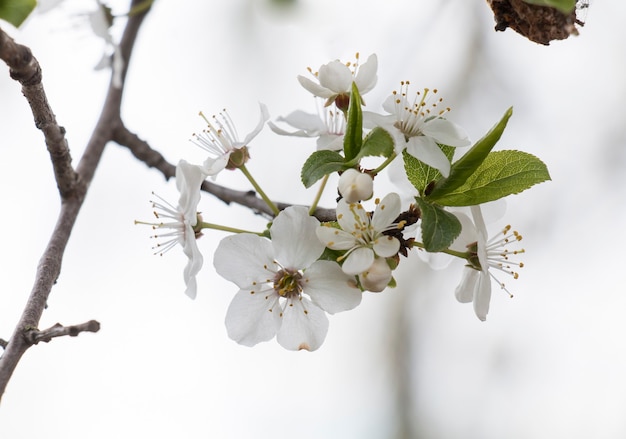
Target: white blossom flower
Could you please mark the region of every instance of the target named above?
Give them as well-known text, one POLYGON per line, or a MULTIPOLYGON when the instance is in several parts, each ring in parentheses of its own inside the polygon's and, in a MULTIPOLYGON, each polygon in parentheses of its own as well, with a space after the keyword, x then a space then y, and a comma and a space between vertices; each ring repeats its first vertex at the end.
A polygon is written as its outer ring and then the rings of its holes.
POLYGON ((343 199, 339 201, 337 208, 337 220, 341 229, 335 228, 327 224, 317 228, 317 237, 329 248, 335 250, 348 250, 340 259, 345 259, 342 266, 343 271, 347 274, 356 275, 367 271, 373 264, 376 256, 383 257, 391 257, 397 254, 400 248, 400 242, 397 238, 383 234, 383 232, 404 226, 393 222, 399 216, 401 209, 399 194, 389 193, 382 201, 378 200, 376 208, 372 216, 368 214, 360 203, 347 203, 343 199))
MULTIPOLYGON (((409 82, 402 81, 401 92, 394 91, 383 103, 383 107, 390 115, 380 115, 369 112, 364 112, 364 120, 368 126, 380 126, 390 132, 394 138, 397 154, 406 149, 408 153, 430 166, 439 170, 444 177, 448 177, 450 170, 450 162, 438 145, 439 144, 455 147, 469 146, 470 142, 463 128, 441 117, 451 109, 437 110, 437 105, 442 102, 441 98, 432 103, 429 99, 430 90, 425 88, 423 92, 418 92, 412 102, 408 96, 408 90, 409 82)), ((437 93, 436 89, 431 91, 433 96, 437 93)))
POLYGON ((317 239, 315 231, 319 226, 319 221, 308 215, 307 209, 301 206, 287 208, 276 217, 270 229, 271 241, 253 234, 240 234, 227 237, 220 242, 214 257, 214 265, 218 274, 237 285, 240 289, 229 306, 226 317, 226 326, 229 337, 241 344, 251 346, 276 336, 279 344, 289 350, 316 350, 324 341, 328 328, 328 319, 325 312, 332 314, 354 308, 361 302, 361 295, 354 278, 343 273, 338 264, 332 261, 318 260, 325 247, 317 239))
POLYGON ((260 104, 260 120, 256 127, 245 137, 243 141, 240 141, 233 121, 225 110, 217 116, 212 116, 212 122, 206 119, 208 127, 199 134, 194 134, 192 142, 206 151, 210 154, 204 163, 207 174, 215 179, 218 173, 225 169, 234 169, 244 164, 249 157, 247 149, 251 140, 258 135, 269 118, 269 113, 265 104, 260 104))
POLYGON ((359 55, 357 52, 357 61, 353 64, 344 64, 338 60, 332 61, 321 66, 318 72, 313 72, 311 68, 308 69, 318 82, 315 82, 303 76, 299 75, 298 80, 303 87, 314 95, 326 99, 327 106, 336 101, 339 108, 343 110, 347 109, 347 105, 337 102, 337 97, 349 97, 352 89, 352 83, 355 83, 361 96, 367 93, 376 85, 377 79, 377 56, 373 54, 369 56, 366 62, 361 65, 358 64, 359 55))
POLYGON ((459 251, 469 251, 471 255, 468 259, 468 263, 464 269, 461 281, 454 292, 458 301, 463 303, 472 302, 477 317, 482 321, 486 320, 491 296, 491 277, 500 285, 500 287, 512 297, 505 284, 496 278, 491 269, 499 270, 512 276, 517 280, 518 274, 511 266, 523 267, 523 263, 510 261, 510 256, 524 253, 524 249, 509 250, 506 246, 522 240, 522 236, 516 231, 511 231, 511 226, 506 226, 501 233, 489 239, 480 206, 471 206, 473 222, 464 214, 460 213, 456 214, 462 225, 462 234, 458 237, 450 248, 459 251))
POLYGON ((338 181, 338 190, 339 192, 347 203, 353 203, 362 200, 367 200, 372 197, 373 191, 373 178, 369 174, 360 172, 354 168, 350 168, 343 172, 338 181))
POLYGON ((338 110, 333 105, 333 108, 324 108, 320 110, 321 115, 308 113, 300 110, 297 110, 284 117, 277 118, 277 121, 286 123, 297 130, 292 132, 282 129, 272 122, 267 122, 272 130, 279 135, 314 138, 317 137, 317 150, 330 150, 337 151, 343 149, 343 140, 345 135, 346 125, 344 114, 338 110))
POLYGON ((159 201, 153 201, 154 214, 159 221, 158 223, 146 223, 138 221, 134 223, 151 225, 156 231, 167 230, 152 237, 165 240, 156 244, 154 248, 160 256, 178 244, 182 247, 184 254, 189 258, 183 274, 186 286, 185 294, 194 300, 197 289, 196 277, 203 264, 203 258, 197 246, 196 239, 202 234, 194 229, 198 222, 197 206, 201 197, 200 186, 207 176, 203 166, 193 165, 181 159, 176 168, 176 185, 180 195, 178 203, 176 207, 156 195, 159 201))

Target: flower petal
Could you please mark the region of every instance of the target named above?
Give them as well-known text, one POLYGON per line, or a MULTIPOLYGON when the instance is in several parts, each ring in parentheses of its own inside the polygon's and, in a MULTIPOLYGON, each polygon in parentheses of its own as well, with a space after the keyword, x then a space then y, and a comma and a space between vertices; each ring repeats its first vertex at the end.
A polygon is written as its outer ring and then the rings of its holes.
POLYGON ((431 137, 423 136, 416 136, 410 138, 407 144, 407 152, 428 165, 437 169, 441 172, 444 177, 448 177, 450 170, 450 162, 438 145, 431 137))
POLYGON ((477 316, 481 321, 485 321, 489 309, 491 293, 491 279, 489 274, 485 269, 483 272, 479 272, 479 280, 474 292, 473 304, 474 310, 477 316))
POLYGON ((260 342, 267 341, 274 337, 281 324, 281 310, 278 299, 279 297, 273 290, 269 293, 265 293, 257 290, 240 290, 234 297, 227 311, 225 322, 227 332, 229 337, 238 343, 247 346, 253 346, 260 342))
POLYGON ((301 206, 291 206, 282 211, 275 219, 270 229, 275 258, 279 261, 284 268, 297 269, 301 269, 309 267, 313 262, 317 260, 324 250, 324 244, 317 238, 316 231, 320 224, 318 220, 308 214, 308 208, 301 206))
POLYGON ((359 274, 367 270, 371 266, 374 261, 375 255, 372 249, 365 247, 359 247, 350 253, 342 265, 342 269, 346 274, 355 275, 359 274))
POLYGON ((212 176, 214 180, 218 173, 224 169, 228 163, 230 156, 231 151, 228 152, 217 157, 209 157, 204 161, 203 166, 207 176, 212 176))
POLYGON ((355 246, 357 243, 353 235, 345 231, 326 225, 322 225, 316 229, 316 233, 319 240, 327 247, 334 250, 347 250, 355 246))
POLYGON ((191 226, 195 226, 197 222, 197 207, 201 197, 200 188, 207 175, 204 168, 200 166, 191 164, 184 160, 180 160, 176 167, 176 186, 180 193, 180 197, 178 203, 179 210, 183 212, 183 217, 189 221, 191 226))
POLYGON ((337 220, 342 230, 349 232, 356 231, 362 231, 363 228, 370 223, 369 215, 360 203, 348 203, 342 198, 338 203, 336 210, 337 220))
POLYGON ((400 248, 400 242, 397 238, 385 235, 378 237, 374 242, 373 249, 376 254, 377 255, 385 258, 395 256, 398 252, 400 248))
POLYGON ((203 264, 203 257, 198 248, 194 231, 188 224, 184 234, 183 252, 188 257, 188 261, 184 269, 183 273, 186 286, 185 294, 189 296, 191 299, 195 299, 197 287, 196 276, 199 272, 203 264))
POLYGON ((462 303, 468 303, 473 301, 474 297, 474 292, 477 286, 481 272, 474 269, 466 266, 463 270, 461 280, 455 291, 455 296, 458 301, 462 303))
POLYGON ((241 146, 247 146, 251 140, 259 134, 263 127, 270 117, 269 112, 265 104, 259 103, 261 115, 260 113, 260 119, 257 125, 254 130, 247 135, 244 140, 241 144, 241 146))
POLYGON ((218 274, 243 289, 250 289, 256 284, 271 282, 276 265, 273 259, 273 249, 270 241, 253 234, 239 234, 226 237, 219 244, 215 253, 213 263, 218 274))
POLYGON ((333 91, 335 94, 340 93, 346 93, 350 91, 353 78, 352 72, 350 70, 346 65, 339 61, 335 60, 321 66, 319 70, 318 78, 321 86, 333 91))
POLYGON ((316 96, 328 99, 335 94, 332 91, 307 78, 303 76, 299 75, 297 78, 300 83, 304 88, 315 96, 316 96))
POLYGON ((383 198, 378 204, 373 215, 371 222, 372 226, 376 231, 380 232, 389 227, 397 218, 401 211, 401 201, 399 195, 393 192, 383 198))
POLYGON ((435 118, 426 122, 422 128, 422 132, 425 136, 432 137, 437 143, 455 147, 461 147, 468 146, 470 143, 468 136, 462 128, 454 123, 442 118, 435 118))
POLYGON ((331 314, 352 309, 361 303, 362 292, 357 288, 354 277, 345 274, 337 263, 330 261, 325 261, 321 260, 316 262, 304 272, 304 285, 303 292, 311 297, 312 301, 322 309, 331 314))
POLYGON ((282 324, 277 334, 277 340, 280 345, 289 350, 303 350, 313 351, 319 348, 325 339, 328 329, 329 323, 325 312, 315 305, 308 299, 303 297, 300 299, 288 299, 284 311, 282 324))
POLYGON ((359 66, 357 74, 355 80, 360 96, 368 92, 373 89, 377 82, 377 69, 378 65, 377 58, 376 54, 371 54, 368 58, 366 62, 359 66))
POLYGON ((297 110, 284 117, 280 117, 276 120, 284 122, 294 127, 309 133, 313 132, 318 133, 322 132, 326 130, 326 126, 318 114, 307 113, 301 110, 297 110))

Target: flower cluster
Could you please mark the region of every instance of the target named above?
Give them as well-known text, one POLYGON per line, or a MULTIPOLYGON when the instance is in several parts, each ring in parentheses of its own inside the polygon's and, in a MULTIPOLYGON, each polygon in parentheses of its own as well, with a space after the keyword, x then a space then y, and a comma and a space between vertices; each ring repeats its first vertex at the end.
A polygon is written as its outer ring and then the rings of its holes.
POLYGON ((279 344, 289 350, 318 350, 326 337, 329 323, 327 315, 356 308, 365 292, 380 292, 396 286, 393 272, 412 249, 432 255, 445 254, 465 260, 465 268, 455 294, 459 302, 472 302, 478 319, 485 320, 489 309, 492 278, 508 293, 504 283, 496 279, 493 271, 498 270, 517 278, 522 263, 513 260, 524 249, 508 249, 522 238, 508 226, 495 239, 488 236, 480 205, 521 191, 550 178, 544 164, 534 156, 518 151, 492 151, 511 115, 510 108, 500 121, 462 155, 459 149, 472 144, 463 129, 447 118, 451 108, 440 108, 442 101, 436 89, 423 88, 411 95, 408 81, 401 81, 399 91, 392 91, 377 113, 370 105, 365 112, 363 96, 377 84, 378 57, 371 54, 364 63, 346 63, 336 60, 323 65, 309 77, 298 76, 299 83, 318 100, 318 114, 297 110, 270 123, 267 107, 261 103, 259 124, 240 141, 233 121, 226 111, 205 119, 206 127, 191 140, 209 154, 202 164, 193 165, 181 159, 176 169, 176 184, 181 196, 176 207, 160 199, 153 203, 158 222, 150 223, 157 231, 159 255, 179 243, 189 260, 184 272, 187 296, 196 297, 196 278, 204 262, 195 240, 207 229, 231 233, 220 241, 212 261, 217 274, 239 287, 225 315, 228 336, 242 345, 252 346, 276 337, 279 344), (247 169, 250 144, 267 123, 274 134, 316 139, 316 148, 303 165, 301 174, 304 187, 319 186, 310 208, 298 203, 280 210, 247 169), (222 170, 240 170, 262 201, 272 219, 265 230, 248 231, 206 222, 198 212, 202 182, 208 177, 215 179, 222 170), (380 194, 375 181, 393 162, 402 162, 406 177, 418 194, 410 204, 403 205, 400 190, 380 194), (318 203, 329 181, 338 182, 332 190, 340 195, 334 207, 335 218, 316 216, 318 203), (516 169, 507 165, 513 161, 524 165, 516 169), (291 129, 280 128, 278 122, 290 125, 291 129), (532 177, 522 170, 533 168, 532 177), (499 184, 506 177, 507 185, 499 184), (469 209, 470 216, 461 209, 469 209))

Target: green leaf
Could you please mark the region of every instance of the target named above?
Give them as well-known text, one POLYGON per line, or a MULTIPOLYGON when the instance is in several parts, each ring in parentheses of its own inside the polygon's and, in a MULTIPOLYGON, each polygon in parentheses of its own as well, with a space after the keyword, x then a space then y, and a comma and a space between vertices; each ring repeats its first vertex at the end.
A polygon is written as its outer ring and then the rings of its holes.
MULTIPOLYGON (((394 142, 392 136, 384 129, 380 127, 377 127, 370 131, 363 141, 362 146, 356 158, 357 163, 363 157, 380 156, 388 158, 394 153, 394 142)), ((350 163, 355 165, 356 163, 350 163)))
POLYGON ((344 138, 344 153, 346 161, 349 161, 355 158, 360 152, 363 140, 362 117, 362 101, 356 84, 353 81, 347 118, 346 131, 344 138))
POLYGON ((451 245, 455 238, 459 236, 462 228, 461 224, 455 215, 446 211, 440 206, 431 203, 417 196, 416 200, 421 212, 421 220, 422 240, 426 251, 433 252, 438 252, 447 249, 451 245))
POLYGON ((317 181, 330 173, 346 169, 351 167, 345 164, 344 159, 339 153, 327 150, 315 151, 306 161, 303 166, 301 173, 301 178, 303 183, 306 188, 310 187, 317 181))
MULTIPOLYGON (((431 167, 408 153, 405 148, 403 152, 404 167, 409 180, 423 197, 426 188, 431 182, 436 181, 442 177, 441 173, 435 168, 431 167)), ((439 145, 448 159, 451 161, 454 154, 455 149, 456 148, 444 145, 439 145)))
POLYGON ((522 0, 527 3, 542 6, 552 7, 556 9, 565 14, 571 13, 575 8, 576 4, 576 0, 522 0))
POLYGON ((426 198, 429 199, 438 199, 451 192, 465 183, 468 178, 472 175, 485 159, 500 138, 512 113, 512 108, 509 108, 505 113, 499 122, 464 155, 451 166, 450 175, 446 178, 439 179, 426 198))
POLYGON ((439 204, 447 206, 469 206, 489 202, 513 194, 519 193, 538 183, 550 180, 550 176, 546 166, 541 160, 534 156, 525 152, 510 150, 505 150, 490 153, 477 170, 469 177, 465 183, 452 192, 433 200, 439 204))
POLYGON ((0 19, 4 20, 12 24, 13 26, 18 27, 22 24, 35 8, 37 3, 36 0, 0 0, 0 19))

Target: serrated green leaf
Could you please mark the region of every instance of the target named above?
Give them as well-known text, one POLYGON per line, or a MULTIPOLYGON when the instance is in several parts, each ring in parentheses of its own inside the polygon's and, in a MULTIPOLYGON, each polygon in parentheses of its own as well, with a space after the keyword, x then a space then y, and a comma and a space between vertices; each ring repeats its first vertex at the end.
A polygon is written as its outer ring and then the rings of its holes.
POLYGON ((12 24, 13 26, 18 27, 22 24, 35 8, 37 3, 36 0, 0 0, 0 19, 4 20, 12 24))
POLYGON ((469 177, 463 185, 442 197, 433 199, 436 203, 447 206, 467 206, 476 205, 502 198, 506 196, 519 193, 539 183, 550 180, 550 176, 546 165, 538 158, 528 153, 512 150, 504 150, 490 153, 473 175, 469 177))
POLYGON ((429 195, 424 196, 428 199, 435 199, 440 198, 453 191, 464 183, 475 171, 481 164, 495 145, 499 140, 512 114, 512 106, 505 113, 499 122, 482 138, 465 154, 451 166, 450 175, 437 181, 429 195))
MULTIPOLYGON (((442 177, 441 173, 435 168, 431 167, 408 153, 405 148, 402 153, 403 155, 404 166, 408 179, 417 190, 422 197, 426 188, 431 182, 436 181, 442 177)), ((455 149, 456 148, 444 145, 439 145, 447 158, 451 161, 454 154, 455 149)))
POLYGON ((346 126, 346 130, 344 138, 344 153, 346 161, 352 161, 360 152, 363 140, 362 101, 356 84, 353 81, 348 111, 346 126))
MULTIPOLYGON (((380 127, 377 127, 368 133, 364 140, 360 151, 355 159, 357 161, 364 157, 380 156, 388 158, 394 153, 394 142, 392 136, 384 129, 380 127)), ((350 163, 354 165, 357 163, 350 163)))
POLYGON ((345 164, 344 159, 339 153, 327 150, 315 151, 306 161, 303 166, 301 173, 301 178, 303 183, 306 188, 310 187, 317 181, 330 173, 346 169, 350 167, 345 164))
POLYGON ((565 14, 571 13, 575 8, 576 4, 576 0, 522 0, 527 3, 541 6, 552 7, 556 9, 565 14))
POLYGON ((451 245, 455 238, 459 236, 462 228, 461 224, 455 215, 446 211, 440 206, 430 203, 422 198, 417 197, 416 200, 421 212, 421 220, 422 242, 426 251, 433 252, 438 252, 447 249, 451 245))

